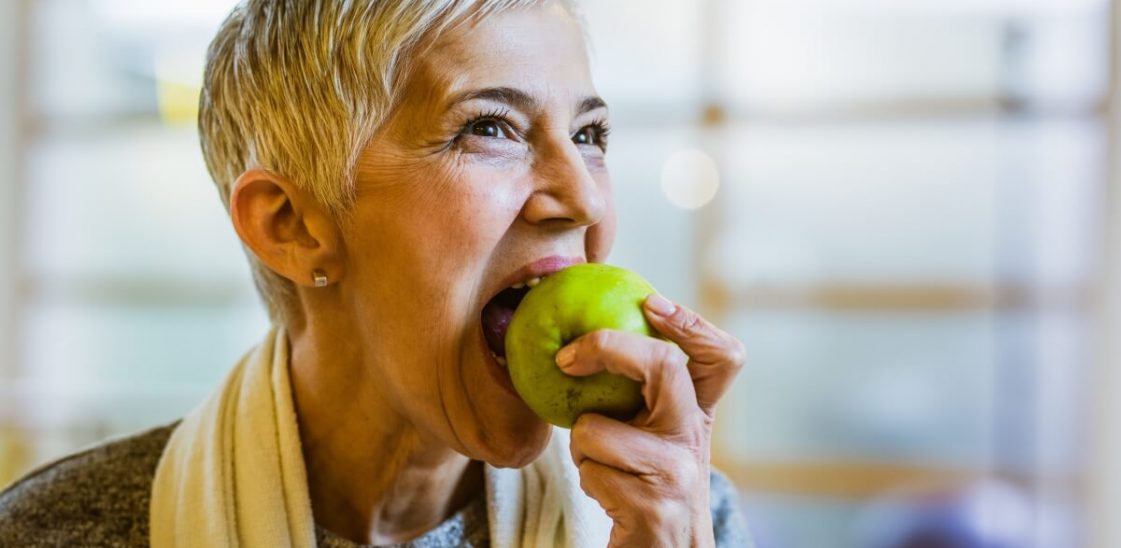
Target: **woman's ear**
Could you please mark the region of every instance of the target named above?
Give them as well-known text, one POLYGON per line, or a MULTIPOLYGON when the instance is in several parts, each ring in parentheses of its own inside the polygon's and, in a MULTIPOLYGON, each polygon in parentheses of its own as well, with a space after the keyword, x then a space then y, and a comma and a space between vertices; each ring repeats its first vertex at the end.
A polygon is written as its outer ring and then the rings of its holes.
POLYGON ((230 198, 230 215, 236 231, 242 241, 265 266, 298 285, 311 287, 315 285, 315 277, 320 274, 333 283, 341 278, 344 265, 341 234, 333 219, 311 194, 298 188, 282 176, 264 169, 255 168, 245 172, 235 181, 230 198))

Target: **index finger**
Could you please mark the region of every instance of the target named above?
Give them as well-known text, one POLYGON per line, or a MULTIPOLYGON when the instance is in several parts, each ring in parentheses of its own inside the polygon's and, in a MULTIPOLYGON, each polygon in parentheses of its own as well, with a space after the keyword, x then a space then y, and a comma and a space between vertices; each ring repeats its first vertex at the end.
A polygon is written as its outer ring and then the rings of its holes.
POLYGON ((697 411, 699 404, 685 364, 687 357, 679 348, 671 343, 636 333, 611 330, 598 330, 579 337, 557 354, 557 364, 566 375, 585 376, 604 371, 627 377, 642 384, 642 392, 651 423, 666 426, 676 425, 690 415, 690 409, 697 411))
POLYGON ((739 340, 715 326, 693 311, 683 306, 675 304, 658 294, 651 294, 643 304, 652 326, 667 339, 677 344, 689 358, 688 369, 696 390, 698 404, 710 416, 716 404, 730 386, 745 361, 745 348, 739 340))

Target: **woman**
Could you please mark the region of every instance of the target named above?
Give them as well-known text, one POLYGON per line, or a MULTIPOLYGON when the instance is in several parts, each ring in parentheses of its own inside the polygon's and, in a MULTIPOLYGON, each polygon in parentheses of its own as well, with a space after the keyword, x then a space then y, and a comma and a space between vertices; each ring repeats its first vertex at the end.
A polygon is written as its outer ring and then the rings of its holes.
POLYGON ((604 330, 579 338, 557 353, 557 366, 573 376, 608 370, 643 382, 647 409, 629 423, 584 414, 569 434, 540 421, 513 392, 508 375, 483 335, 483 309, 503 289, 584 261, 603 261, 613 240, 615 221, 605 159, 608 111, 591 84, 581 24, 562 0, 302 1, 250 0, 227 19, 210 49, 199 122, 205 158, 248 254, 276 327, 233 370, 219 391, 180 423, 63 460, 29 476, 0 497, 0 543, 294 546, 375 544, 536 546, 554 545, 671 546, 749 544, 726 481, 710 474, 709 449, 713 409, 743 362, 742 345, 691 312, 654 294, 644 304, 650 323, 671 342, 604 330))

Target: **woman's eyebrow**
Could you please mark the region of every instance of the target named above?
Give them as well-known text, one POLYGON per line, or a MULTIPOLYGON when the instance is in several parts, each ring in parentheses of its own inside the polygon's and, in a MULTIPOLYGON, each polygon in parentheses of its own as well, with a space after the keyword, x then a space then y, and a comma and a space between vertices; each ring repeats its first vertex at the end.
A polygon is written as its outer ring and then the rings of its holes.
MULTIPOLYGON (((450 98, 447 104, 447 110, 462 102, 477 100, 487 100, 506 104, 524 112, 529 112, 537 109, 539 102, 530 94, 518 89, 509 87, 490 87, 473 90, 468 90, 457 94, 450 98)), ((578 104, 577 115, 599 108, 603 108, 607 106, 604 100, 597 96, 589 96, 581 99, 578 104)))
POLYGON ((600 108, 607 108, 606 102, 601 98, 597 96, 588 96, 581 100, 576 112, 577 115, 600 108))

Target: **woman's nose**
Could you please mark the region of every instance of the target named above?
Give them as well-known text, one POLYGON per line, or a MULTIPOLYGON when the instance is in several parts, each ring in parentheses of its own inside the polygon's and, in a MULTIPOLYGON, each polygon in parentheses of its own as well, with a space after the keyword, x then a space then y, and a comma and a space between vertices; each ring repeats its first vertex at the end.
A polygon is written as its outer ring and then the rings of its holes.
POLYGON ((558 144, 538 153, 533 165, 534 191, 524 206, 523 215, 529 222, 536 224, 551 224, 569 227, 588 226, 598 223, 605 214, 607 206, 605 192, 590 172, 584 157, 575 144, 568 140, 565 144, 558 144))

